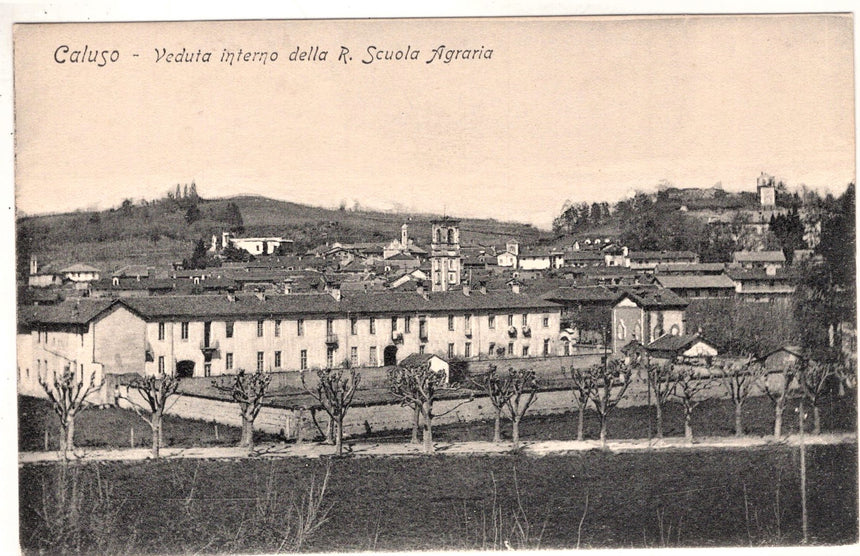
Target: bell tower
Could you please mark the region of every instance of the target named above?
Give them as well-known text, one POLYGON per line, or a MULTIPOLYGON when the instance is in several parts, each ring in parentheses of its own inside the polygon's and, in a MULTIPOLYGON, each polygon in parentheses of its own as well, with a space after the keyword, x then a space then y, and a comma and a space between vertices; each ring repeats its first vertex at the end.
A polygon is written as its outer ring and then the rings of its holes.
POLYGON ((461 281, 461 265, 459 227, 459 220, 445 217, 431 221, 432 230, 431 245, 431 271, 432 291, 446 291, 460 287, 461 281))

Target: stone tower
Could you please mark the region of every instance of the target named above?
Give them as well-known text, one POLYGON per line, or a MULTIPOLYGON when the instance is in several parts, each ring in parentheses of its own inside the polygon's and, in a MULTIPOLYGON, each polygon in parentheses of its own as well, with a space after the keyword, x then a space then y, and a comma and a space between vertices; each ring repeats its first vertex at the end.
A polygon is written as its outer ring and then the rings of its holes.
POLYGON ((408 247, 408 225, 404 223, 401 227, 401 236, 400 240, 401 244, 404 249, 408 247))
POLYGON ((459 228, 459 221, 446 217, 431 221, 432 228, 431 247, 431 271, 432 291, 446 291, 460 287, 461 281, 461 266, 459 228))

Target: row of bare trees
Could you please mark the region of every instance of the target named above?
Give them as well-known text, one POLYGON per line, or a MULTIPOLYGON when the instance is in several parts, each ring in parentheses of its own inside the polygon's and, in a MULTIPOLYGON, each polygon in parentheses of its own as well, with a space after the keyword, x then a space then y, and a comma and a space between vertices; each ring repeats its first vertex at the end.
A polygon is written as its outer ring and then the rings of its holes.
MULTIPOLYGON (((685 438, 693 442, 692 414, 713 386, 721 385, 734 406, 735 435, 744 435, 743 409, 747 400, 757 391, 764 391, 774 407, 774 437, 781 437, 783 415, 788 399, 799 394, 813 410, 813 434, 820 434, 820 406, 830 380, 837 380, 841 391, 855 387, 855 371, 850 361, 824 362, 801 360, 769 378, 767 370, 760 362, 749 359, 704 369, 674 363, 629 365, 618 359, 583 368, 561 369, 570 380, 578 411, 577 440, 583 440, 585 413, 590 404, 598 418, 600 442, 606 444, 608 419, 625 395, 635 373, 644 374, 655 410, 657 439, 664 436, 663 409, 671 399, 683 407, 685 438)), ((447 374, 426 364, 415 366, 396 366, 390 369, 387 379, 388 390, 401 405, 411 408, 413 413, 412 441, 417 444, 420 427, 424 451, 433 452, 433 418, 450 413, 471 400, 471 396, 438 415, 434 411, 434 405, 443 389, 456 387, 447 384, 447 374)), ((501 442, 501 423, 503 415, 511 421, 513 447, 519 448, 519 424, 536 399, 540 385, 534 370, 510 368, 504 373, 492 365, 485 373, 470 378, 469 388, 487 396, 495 411, 493 442, 501 442)), ((327 436, 335 446, 338 455, 343 454, 343 424, 361 382, 361 375, 354 369, 321 369, 315 371, 315 383, 308 384, 305 372, 300 376, 304 390, 328 416, 330 432, 327 436)), ((54 374, 51 381, 39 379, 61 424, 60 450, 66 459, 74 448, 75 417, 89 406, 86 399, 102 387, 92 374, 88 379, 66 366, 62 374, 54 374)), ((163 417, 178 397, 179 379, 168 374, 132 378, 121 398, 150 426, 152 433, 152 457, 158 458, 163 442, 163 417)), ((243 421, 239 447, 254 449, 254 423, 269 393, 270 373, 239 370, 236 374, 213 381, 213 387, 237 404, 243 421)))

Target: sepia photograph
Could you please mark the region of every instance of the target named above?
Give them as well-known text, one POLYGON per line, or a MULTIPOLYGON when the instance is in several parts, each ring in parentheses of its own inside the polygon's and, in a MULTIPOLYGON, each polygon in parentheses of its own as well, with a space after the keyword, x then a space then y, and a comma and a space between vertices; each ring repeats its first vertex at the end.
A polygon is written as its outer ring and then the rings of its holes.
POLYGON ((858 544, 855 15, 853 13, 526 15, 483 17, 252 18, 123 21, 15 19, 11 27, 14 128, 14 211, 15 400, 18 550, 24 554, 206 554, 794 547, 841 549, 858 544))

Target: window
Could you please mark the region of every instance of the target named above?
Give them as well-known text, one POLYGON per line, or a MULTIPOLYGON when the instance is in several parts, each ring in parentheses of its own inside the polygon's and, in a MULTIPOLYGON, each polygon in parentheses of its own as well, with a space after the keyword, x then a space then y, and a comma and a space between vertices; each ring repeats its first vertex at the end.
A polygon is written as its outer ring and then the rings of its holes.
POLYGON ((471 333, 471 314, 465 314, 464 319, 465 329, 467 333, 471 333))
POLYGON ((158 340, 164 340, 165 338, 165 323, 159 321, 158 326, 158 340))
POLYGON ((164 374, 165 372, 165 357, 163 356, 159 356, 158 361, 158 370, 159 374, 164 374))
POLYGON ((307 368, 307 350, 303 348, 300 352, 300 370, 306 370, 307 368))
POLYGON ((454 357, 455 344, 453 343, 449 343, 448 346, 448 358, 451 359, 454 357))
POLYGON ((509 342, 508 344, 507 353, 509 356, 513 356, 514 350, 514 346, 513 342, 509 342))
POLYGON ((495 329, 495 315, 489 315, 488 318, 488 325, 489 329, 495 329))
POLYGON ((391 317, 391 328, 392 332, 397 331, 398 327, 398 321, 397 317, 391 317))
POLYGON ((466 342, 464 348, 464 357, 468 358, 471 357, 471 342, 466 342))
POLYGON ((211 362, 205 362, 204 365, 204 376, 206 377, 210 377, 211 375, 211 362))
POLYGON ((262 372, 264 367, 264 352, 258 350, 257 355, 257 359, 256 368, 258 372, 262 372))
POLYGON ((355 345, 350 348, 350 363, 352 367, 357 367, 358 365, 358 349, 355 345))
POLYGON ((419 347, 419 354, 424 354, 425 352, 425 346, 424 344, 420 344, 419 347))
POLYGON ((356 335, 357 333, 357 318, 355 317, 351 317, 350 322, 350 331, 351 335, 356 335))
POLYGON ((404 318, 404 333, 408 334, 409 332, 410 334, 411 324, 411 317, 407 316, 405 317, 404 318))
POLYGON ((422 339, 427 339, 428 335, 426 319, 423 317, 419 317, 419 337, 422 339))
POLYGON ((523 326, 527 326, 528 324, 528 314, 526 313, 525 312, 522 316, 522 324, 523 326))
POLYGON ((274 356, 274 367, 276 368, 280 368, 281 366, 281 351, 275 351, 274 356))
POLYGON ((542 320, 542 325, 544 328, 548 328, 549 326, 549 317, 545 315, 542 320))
POLYGON ((277 319, 274 323, 274 336, 279 338, 280 334, 281 324, 281 320, 277 319))
POLYGON ((327 368, 332 368, 334 365, 334 349, 333 347, 329 347, 327 348, 326 359, 326 364, 327 368))
POLYGON ((489 345, 488 353, 489 355, 493 355, 495 351, 495 348, 496 346, 494 342, 490 342, 489 345))
POLYGON ((189 331, 189 324, 187 321, 181 323, 181 338, 182 340, 186 340, 188 339, 189 331))
POLYGON ((377 366, 377 347, 373 346, 369 348, 369 365, 372 366, 377 366))
POLYGON ((529 354, 529 346, 527 345, 523 345, 522 348, 522 355, 523 357, 527 357, 529 354))
POLYGON ((304 320, 302 319, 298 319, 297 322, 297 335, 299 336, 303 336, 304 330, 304 320))
POLYGON ((543 355, 549 355, 550 345, 550 340, 548 339, 544 339, 543 346, 543 355))
POLYGON ((232 352, 228 352, 225 356, 225 369, 228 370, 232 370, 233 368, 233 354, 232 352))
POLYGON ((511 313, 511 315, 508 315, 508 327, 513 326, 514 317, 511 313))
POLYGON ((448 280, 449 284, 456 284, 456 273, 454 272, 449 272, 448 275, 448 280))
POLYGON ((375 334, 376 332, 376 327, 375 318, 370 316, 369 321, 369 333, 371 334, 375 334))
POLYGON ((448 315, 448 330, 453 332, 454 328, 454 315, 448 315))
POLYGON ((617 334, 618 340, 624 340, 626 337, 626 330, 624 325, 623 322, 619 322, 617 326, 617 334))
POLYGON ((264 321, 262 320, 258 320, 257 323, 257 337, 263 337, 264 327, 264 321))
POLYGON ((232 338, 234 334, 234 322, 232 321, 229 321, 225 322, 225 332, 226 338, 232 338))

